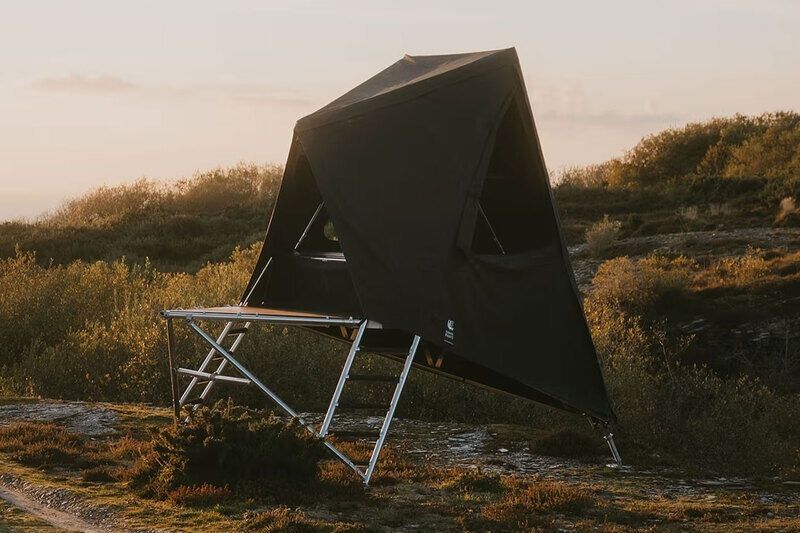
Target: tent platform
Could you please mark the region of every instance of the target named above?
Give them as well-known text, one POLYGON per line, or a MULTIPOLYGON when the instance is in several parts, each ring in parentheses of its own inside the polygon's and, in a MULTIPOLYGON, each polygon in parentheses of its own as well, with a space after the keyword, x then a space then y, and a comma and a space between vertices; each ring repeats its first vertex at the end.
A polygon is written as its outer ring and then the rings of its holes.
MULTIPOLYGON (((363 322, 362 318, 347 316, 332 315, 248 306, 231 306, 227 307, 217 307, 164 310, 160 313, 165 319, 178 318, 183 318, 187 320, 230 321, 265 322, 287 325, 314 326, 319 325, 348 326, 357 327, 363 322)), ((370 328, 380 327, 377 322, 370 321, 370 328)))

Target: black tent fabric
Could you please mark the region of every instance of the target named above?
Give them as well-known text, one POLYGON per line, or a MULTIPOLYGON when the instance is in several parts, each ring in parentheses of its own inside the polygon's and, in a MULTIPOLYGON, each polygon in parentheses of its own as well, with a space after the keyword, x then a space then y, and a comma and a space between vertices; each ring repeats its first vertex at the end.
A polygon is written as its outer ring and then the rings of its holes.
POLYGON ((518 59, 514 49, 456 55, 408 56, 297 123, 283 179, 262 252, 242 301, 248 305, 358 315, 380 322, 387 331, 409 332, 423 337, 428 365, 436 357, 435 371, 610 422, 614 419, 592 341, 582 310, 553 199, 518 59))

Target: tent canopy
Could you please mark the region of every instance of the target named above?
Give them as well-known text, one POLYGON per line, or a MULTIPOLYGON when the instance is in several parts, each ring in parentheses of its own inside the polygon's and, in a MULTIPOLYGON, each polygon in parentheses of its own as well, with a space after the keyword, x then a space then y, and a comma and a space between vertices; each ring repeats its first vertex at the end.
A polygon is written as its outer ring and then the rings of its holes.
POLYGON ((267 231, 265 243, 242 302, 250 306, 357 315, 380 322, 385 330, 375 344, 389 344, 403 334, 421 335, 424 347, 418 363, 442 373, 607 421, 614 419, 565 248, 516 51, 506 50, 453 55, 407 56, 297 123, 279 195, 267 231))

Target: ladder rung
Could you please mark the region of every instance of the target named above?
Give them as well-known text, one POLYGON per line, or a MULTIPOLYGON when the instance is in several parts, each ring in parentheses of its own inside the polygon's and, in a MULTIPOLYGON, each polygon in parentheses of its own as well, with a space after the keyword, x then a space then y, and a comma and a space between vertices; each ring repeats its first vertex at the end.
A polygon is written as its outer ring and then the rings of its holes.
POLYGON ((200 397, 195 397, 197 398, 192 398, 188 399, 181 404, 183 406, 188 406, 199 405, 204 403, 204 399, 200 397))
POLYGON ((352 438, 359 439, 368 438, 377 439, 379 435, 376 431, 358 430, 340 430, 329 433, 330 436, 338 438, 352 438))
POLYGON ((381 375, 359 374, 351 374, 348 378, 349 380, 358 381, 390 382, 395 384, 400 379, 396 376, 388 375, 381 375))
POLYGON ((231 336, 236 335, 243 334, 248 332, 248 328, 244 327, 241 327, 237 328, 233 328, 228 331, 227 336, 231 336))
POLYGON ((364 402, 342 402, 338 404, 338 408, 351 409, 387 409, 390 407, 384 404, 364 402))
POLYGON ((220 381, 244 384, 250 384, 251 382, 249 379, 204 372, 182 368, 178 368, 176 372, 208 381, 220 381))

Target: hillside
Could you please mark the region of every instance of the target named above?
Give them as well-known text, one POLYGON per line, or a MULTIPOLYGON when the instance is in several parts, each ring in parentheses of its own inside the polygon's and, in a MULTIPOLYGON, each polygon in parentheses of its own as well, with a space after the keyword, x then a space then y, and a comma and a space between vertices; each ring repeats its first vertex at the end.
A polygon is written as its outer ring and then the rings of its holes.
MULTIPOLYGON (((592 166, 569 169, 556 176, 555 192, 568 242, 579 245, 588 227, 607 214, 621 223, 620 238, 636 237, 677 232, 800 225, 800 219, 794 200, 800 193, 800 114, 786 112, 750 117, 719 118, 657 133, 645 138, 622 157, 592 166)), ((101 188, 64 204, 56 211, 35 222, 7 222, 0 224, 0 258, 13 256, 16 248, 37 253, 38 260, 64 264, 74 260, 111 260, 124 257, 135 263, 148 257, 154 266, 164 271, 195 271, 206 262, 225 260, 236 246, 246 247, 262 238, 280 180, 281 168, 242 164, 235 167, 204 172, 167 186, 143 179, 131 185, 101 188)))
POLYGON ((17 249, 36 252, 38 260, 43 263, 65 264, 75 260, 100 260, 111 261, 124 257, 131 263, 141 263, 147 258, 161 271, 195 271, 207 262, 216 262, 226 260, 236 246, 247 246, 262 239, 281 178, 281 169, 277 167, 241 164, 230 168, 211 170, 167 185, 143 179, 129 185, 99 188, 64 204, 54 212, 34 222, 11 221, 0 224, 0 257, 12 257, 17 249))
POLYGON ((795 204, 800 192, 800 115, 791 111, 751 117, 738 115, 730 118, 719 118, 657 133, 645 138, 623 156, 600 164, 567 170, 557 176, 558 184, 555 190, 568 238, 574 242, 580 239, 587 225, 608 213, 622 223, 622 238, 676 232, 726 229, 760 226, 797 226, 800 222, 795 204))
MULTIPOLYGON (((800 115, 784 113, 719 119, 649 136, 621 158, 595 166, 565 172, 555 190, 586 312, 618 421, 617 431, 626 456, 637 465, 667 465, 739 475, 800 476, 797 450, 800 446, 800 327, 800 230, 794 201, 800 181, 800 115)), ((0 358, 0 394, 94 401, 168 403, 169 377, 164 364, 165 339, 158 312, 166 307, 235 303, 252 269, 280 178, 279 168, 242 165, 204 173, 168 186, 142 181, 126 186, 100 189, 68 203, 53 214, 33 223, 6 223, 0 226, 0 358)), ((401 417, 481 423, 521 423, 543 431, 588 431, 582 419, 424 373, 411 377, 398 413, 401 417)), ((275 389, 303 411, 324 410, 340 364, 340 346, 307 332, 265 328, 249 336, 246 362, 255 373, 273 376, 275 389)), ((236 399, 252 406, 265 407, 264 399, 251 389, 236 399)), ((181 346, 200 348, 182 329, 177 338, 181 346)), ((377 370, 390 363, 376 357, 368 362, 377 370)))

